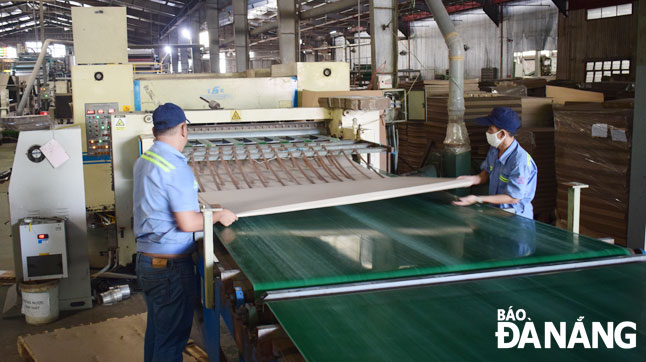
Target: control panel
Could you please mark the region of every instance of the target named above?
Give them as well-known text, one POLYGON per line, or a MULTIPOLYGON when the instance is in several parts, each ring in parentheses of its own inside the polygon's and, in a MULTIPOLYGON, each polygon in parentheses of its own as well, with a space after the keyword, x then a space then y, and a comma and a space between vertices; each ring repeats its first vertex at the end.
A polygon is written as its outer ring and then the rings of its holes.
POLYGON ((23 277, 25 281, 58 278, 66 278, 68 274, 66 244, 65 223, 64 219, 56 218, 25 218, 20 221, 19 226, 22 261, 23 277))
POLYGON ((118 103, 85 103, 85 122, 86 128, 87 150, 88 156, 97 156, 110 155, 111 149, 111 136, 110 121, 111 115, 117 111, 118 107, 118 103))

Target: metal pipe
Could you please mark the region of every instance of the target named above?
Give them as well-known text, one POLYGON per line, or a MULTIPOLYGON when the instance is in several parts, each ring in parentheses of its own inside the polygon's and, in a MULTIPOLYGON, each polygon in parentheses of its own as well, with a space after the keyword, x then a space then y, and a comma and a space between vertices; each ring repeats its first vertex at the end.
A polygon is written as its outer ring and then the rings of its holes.
POLYGON ((29 77, 26 85, 25 90, 21 98, 17 109, 16 114, 20 116, 23 115, 23 112, 39 71, 42 64, 47 51, 48 46, 52 43, 73 44, 73 41, 65 40, 48 39, 43 42, 39 56, 29 77))
POLYGON ((449 75, 450 73, 448 108, 449 123, 447 126, 447 132, 444 143, 449 152, 457 154, 470 151, 469 139, 464 121, 465 106, 464 103, 464 58, 465 54, 463 42, 456 31, 447 11, 441 0, 424 0, 431 11, 448 47, 449 55, 449 75))
POLYGON ((110 269, 112 268, 112 250, 108 250, 108 261, 107 265, 96 273, 91 276, 93 278, 95 278, 106 272, 110 269))
POLYGON ((251 30, 249 32, 251 36, 259 35, 266 32, 276 29, 278 26, 278 22, 276 21, 272 21, 264 24, 251 30))
POLYGON ((313 8, 300 12, 299 17, 302 20, 313 18, 325 15, 331 13, 335 13, 343 11, 351 8, 357 5, 361 0, 341 0, 335 2, 313 8))

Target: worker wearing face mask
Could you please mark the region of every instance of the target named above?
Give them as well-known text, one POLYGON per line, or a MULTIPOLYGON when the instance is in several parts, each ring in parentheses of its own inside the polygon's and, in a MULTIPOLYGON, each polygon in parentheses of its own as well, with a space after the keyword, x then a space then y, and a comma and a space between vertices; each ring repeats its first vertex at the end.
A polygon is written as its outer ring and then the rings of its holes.
POLYGON ((514 135, 520 126, 520 120, 515 111, 506 107, 495 107, 489 116, 477 119, 476 123, 489 127, 486 133, 487 140, 491 147, 485 160, 481 165, 481 171, 478 175, 466 176, 460 176, 459 179, 470 179, 474 186, 489 181, 489 195, 483 196, 471 195, 459 198, 453 205, 465 206, 477 203, 489 203, 510 212, 529 218, 533 218, 533 208, 531 203, 535 195, 537 179, 537 168, 533 159, 519 144, 515 139, 514 135))

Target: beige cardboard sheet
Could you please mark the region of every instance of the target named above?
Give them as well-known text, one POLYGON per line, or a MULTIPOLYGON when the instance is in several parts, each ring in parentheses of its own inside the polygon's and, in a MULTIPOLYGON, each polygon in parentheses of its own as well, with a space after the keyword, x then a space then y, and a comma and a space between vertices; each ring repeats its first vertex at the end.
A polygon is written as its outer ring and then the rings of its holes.
POLYGON ((363 180, 338 183, 290 186, 286 187, 260 188, 225 191, 202 192, 198 194, 201 203, 213 206, 218 205, 231 210, 240 217, 244 217, 280 213, 327 207, 366 202, 466 187, 471 185, 471 181, 448 178, 409 177, 387 177, 382 179, 363 180))
MULTIPOLYGON (((96 361, 109 362, 136 362, 143 361, 144 353, 144 339, 146 324, 146 312, 122 318, 112 318, 103 322, 64 329, 57 329, 53 331, 34 335, 20 336, 18 342, 20 354, 26 355, 38 362, 96 361)), ((195 362, 197 360, 184 352, 183 362, 195 362)))

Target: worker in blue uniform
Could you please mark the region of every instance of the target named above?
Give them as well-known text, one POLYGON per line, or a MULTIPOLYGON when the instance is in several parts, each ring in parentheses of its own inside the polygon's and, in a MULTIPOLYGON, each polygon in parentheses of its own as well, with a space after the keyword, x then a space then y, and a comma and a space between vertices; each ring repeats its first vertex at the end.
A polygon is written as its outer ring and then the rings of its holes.
MULTIPOLYGON (((148 311, 145 338, 144 361, 182 361, 182 353, 185 348, 192 326, 194 308, 199 300, 199 279, 192 256, 195 249, 194 232, 202 231, 204 227, 197 196, 198 185, 185 157, 181 153, 187 142, 188 131, 185 113, 176 105, 167 103, 158 107, 153 114, 153 132, 155 139, 153 146, 134 163, 134 231, 137 243, 137 255, 136 270, 139 284, 144 293, 148 311)), ((228 226, 238 219, 232 211, 225 209, 214 214, 213 221, 228 226)))
POLYGON ((470 195, 460 198, 452 204, 465 207, 476 203, 489 203, 505 210, 528 218, 533 219, 533 208, 531 203, 535 195, 537 179, 537 168, 534 161, 527 151, 522 148, 514 136, 521 124, 518 115, 512 109, 505 107, 495 107, 489 116, 477 119, 477 123, 488 127, 486 138, 491 147, 485 160, 481 165, 481 171, 478 175, 460 176, 459 179, 470 179, 474 186, 489 181, 489 195, 483 196, 470 195))

